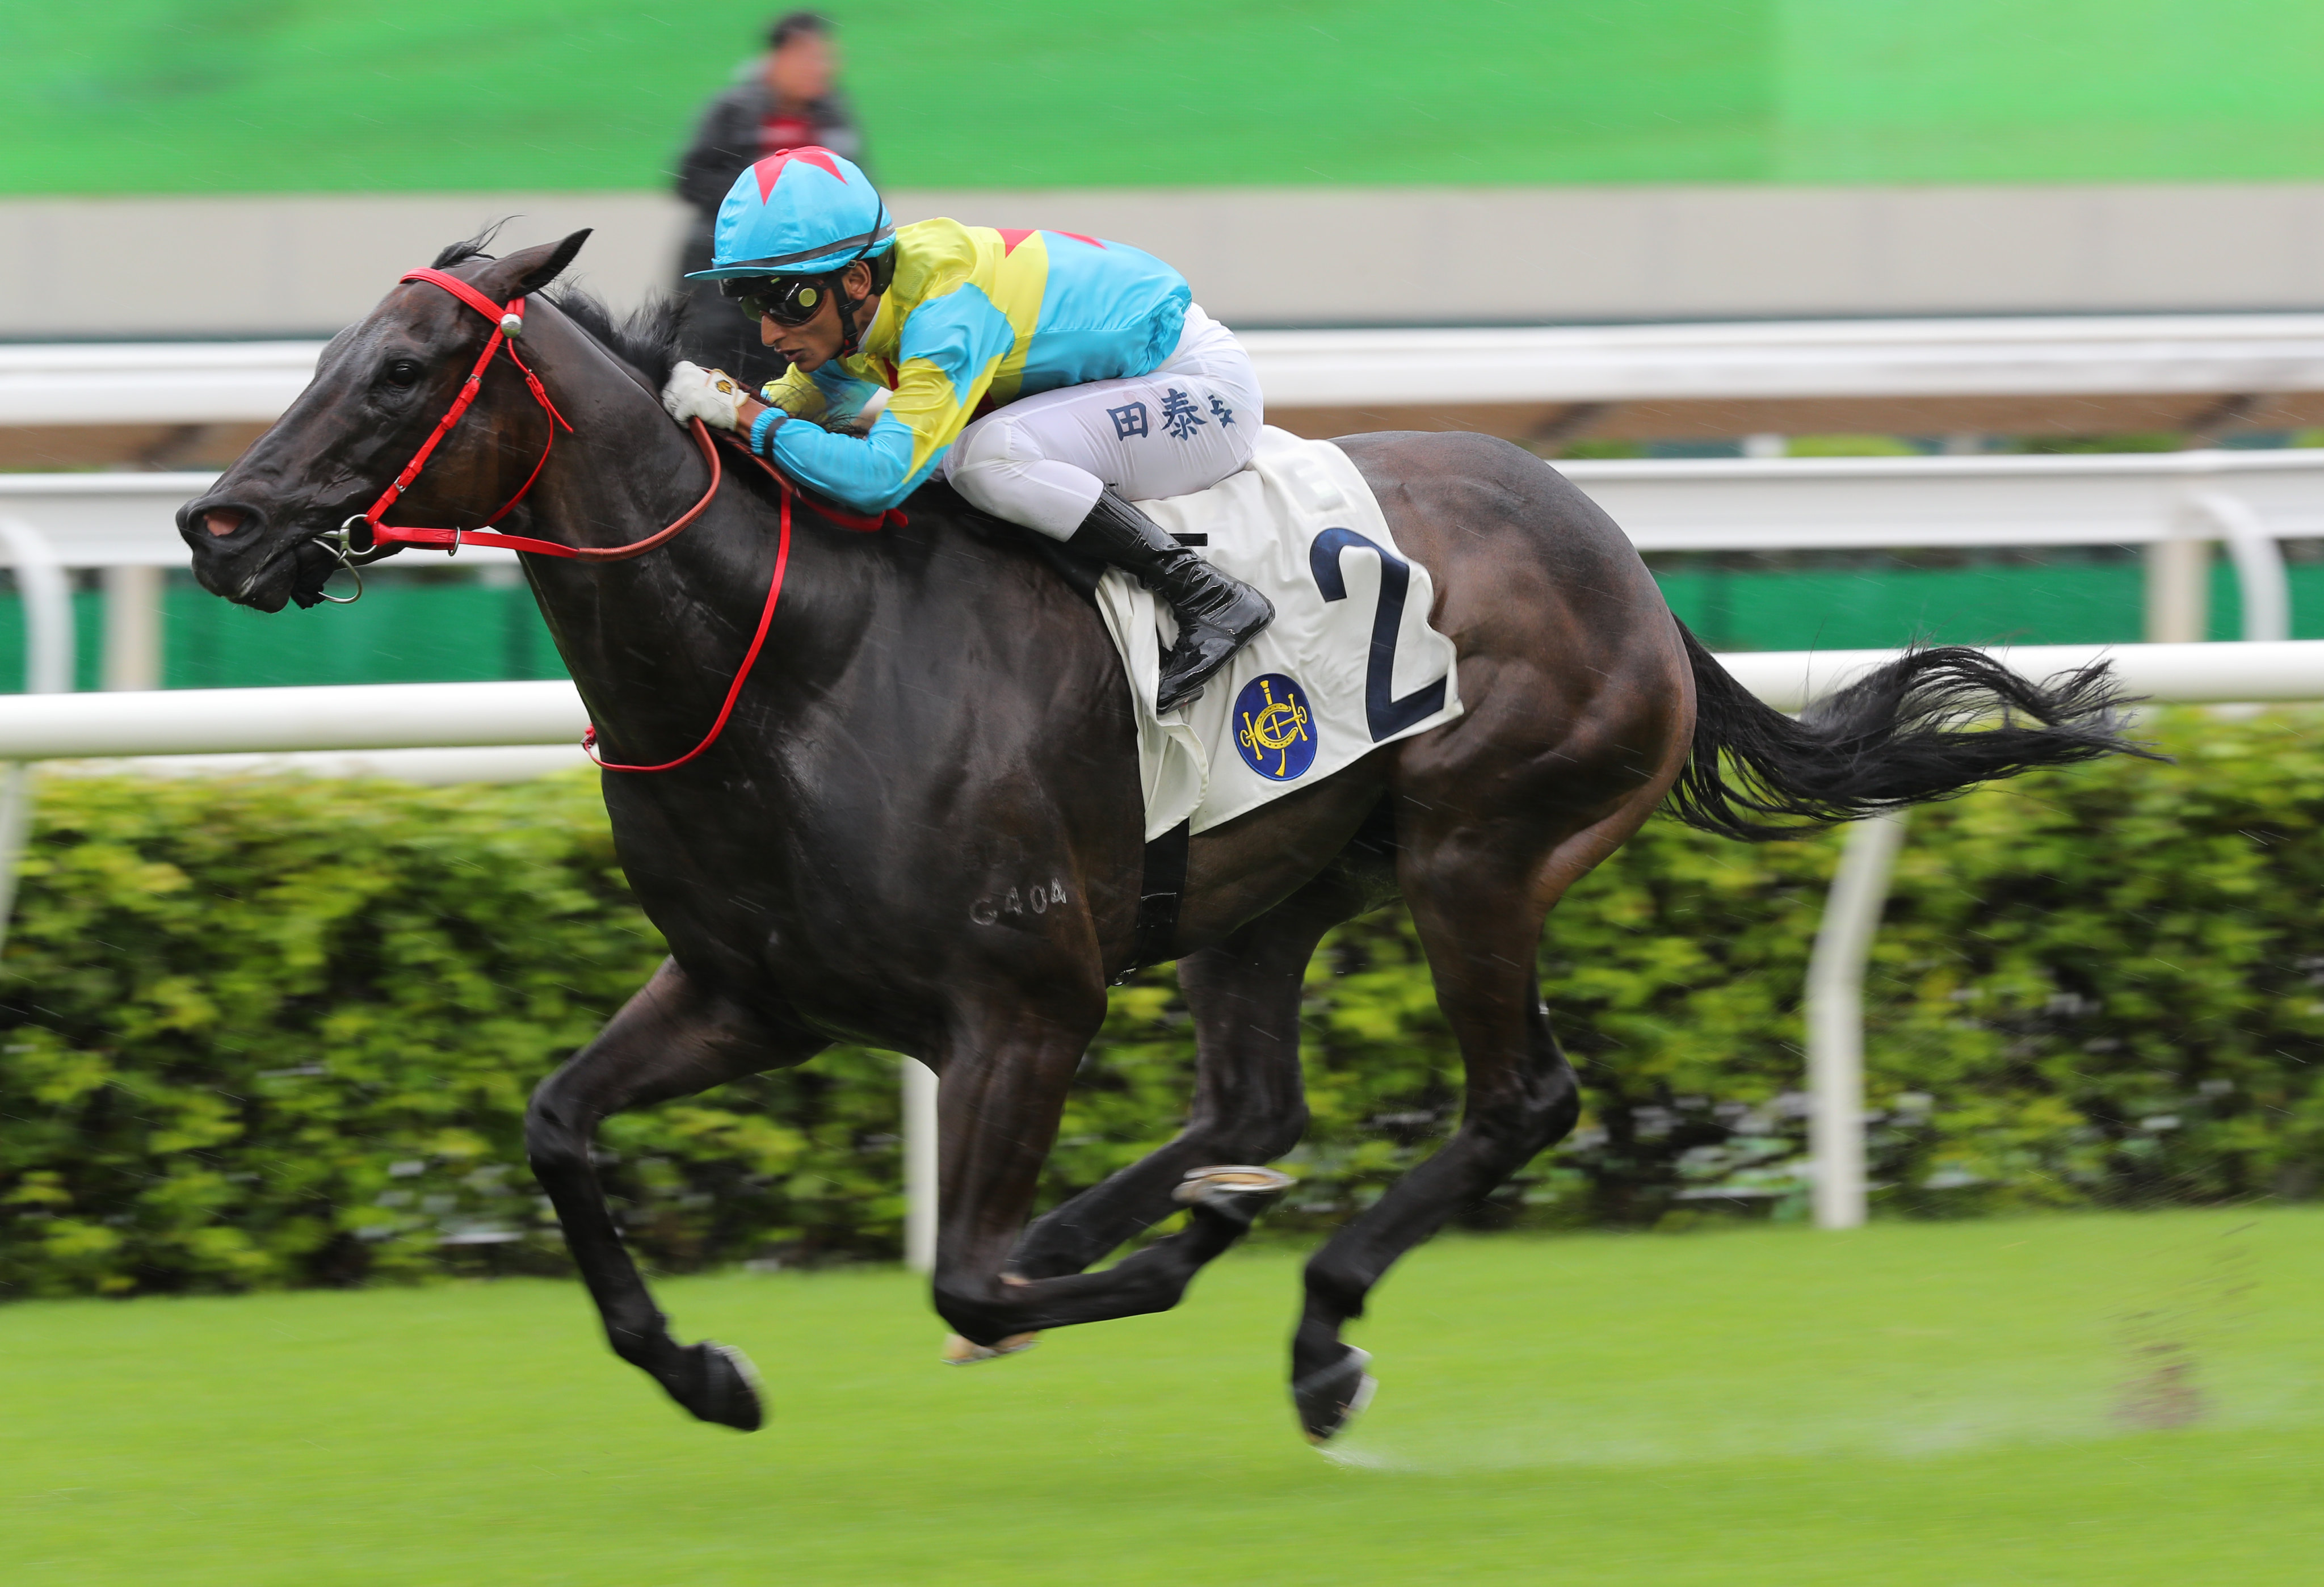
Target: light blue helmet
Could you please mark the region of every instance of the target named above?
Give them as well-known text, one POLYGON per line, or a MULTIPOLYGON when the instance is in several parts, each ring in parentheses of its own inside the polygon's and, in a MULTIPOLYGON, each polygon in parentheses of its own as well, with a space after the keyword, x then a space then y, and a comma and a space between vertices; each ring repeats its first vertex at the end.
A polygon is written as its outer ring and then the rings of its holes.
POLYGON ((851 161, 818 145, 790 148, 762 160, 740 174, 721 206, 715 222, 713 268, 690 273, 688 279, 715 280, 755 276, 821 274, 837 271, 854 261, 880 256, 895 247, 895 229, 883 203, 863 171, 851 161))

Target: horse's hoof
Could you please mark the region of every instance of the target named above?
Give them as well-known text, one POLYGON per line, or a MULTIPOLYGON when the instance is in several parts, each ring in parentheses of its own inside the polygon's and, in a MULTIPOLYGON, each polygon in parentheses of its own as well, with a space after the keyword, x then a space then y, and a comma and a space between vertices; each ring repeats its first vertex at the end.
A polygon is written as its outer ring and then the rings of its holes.
POLYGON ((1290 1176, 1263 1166, 1227 1165, 1190 1169, 1172 1194, 1174 1201, 1191 1207, 1203 1207, 1247 1225, 1295 1183, 1290 1176))
POLYGON ((687 1380, 681 1389, 673 1389, 674 1397, 698 1419, 748 1432, 756 1430, 763 1424, 758 1374, 747 1357, 739 1351, 706 1340, 683 1351, 687 1380))
POLYGON ((942 1355, 945 1365, 964 1366, 1028 1351, 1038 1343, 1038 1333, 1026 1333, 1009 1336, 991 1346, 979 1345, 956 1333, 947 1335, 942 1355))
POLYGON ((1363 1370, 1370 1359, 1367 1352, 1349 1346, 1344 1355, 1334 1363, 1295 1380, 1292 1386, 1295 1408, 1306 1437, 1315 1445, 1324 1444, 1342 1431, 1369 1406, 1377 1388, 1376 1380, 1363 1370))

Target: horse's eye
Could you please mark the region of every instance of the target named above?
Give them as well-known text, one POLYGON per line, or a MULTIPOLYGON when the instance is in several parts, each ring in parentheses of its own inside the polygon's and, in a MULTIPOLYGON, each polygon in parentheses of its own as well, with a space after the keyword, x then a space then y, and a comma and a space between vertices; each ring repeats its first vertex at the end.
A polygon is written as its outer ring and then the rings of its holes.
POLYGON ((422 366, 418 361, 408 358, 399 358, 389 361, 383 373, 387 383, 394 386, 407 388, 418 383, 422 373, 422 366))

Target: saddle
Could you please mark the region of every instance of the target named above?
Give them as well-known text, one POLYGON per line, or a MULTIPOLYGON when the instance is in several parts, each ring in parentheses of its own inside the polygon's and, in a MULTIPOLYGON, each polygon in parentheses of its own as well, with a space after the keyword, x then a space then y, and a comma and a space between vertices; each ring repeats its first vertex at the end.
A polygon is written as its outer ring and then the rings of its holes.
POLYGON ((1148 842, 1184 824, 1198 834, 1342 770, 1381 744, 1427 731, 1461 715, 1452 641, 1428 625, 1434 587, 1426 568, 1402 554, 1363 475, 1338 447, 1263 428, 1249 466, 1204 492, 1138 503, 1157 524, 1227 573, 1256 587, 1276 605, 1277 617, 1193 700, 1165 714, 1152 709, 1161 656, 1176 635, 1167 606, 1123 572, 1096 567, 1053 541, 1042 552, 1077 589, 1088 589, 1123 660, 1136 712, 1148 842))

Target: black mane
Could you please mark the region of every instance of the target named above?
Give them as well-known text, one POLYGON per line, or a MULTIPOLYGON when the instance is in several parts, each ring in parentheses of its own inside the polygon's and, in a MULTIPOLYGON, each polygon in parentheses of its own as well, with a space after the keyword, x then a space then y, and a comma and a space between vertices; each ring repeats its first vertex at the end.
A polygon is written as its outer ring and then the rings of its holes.
MULTIPOLYGON (((544 293, 549 301, 613 355, 632 366, 658 390, 684 355, 681 342, 689 306, 683 300, 657 292, 637 310, 619 321, 604 305, 577 286, 563 285, 544 293)), ((446 270, 472 260, 492 258, 488 250, 505 221, 493 223, 473 236, 444 246, 432 262, 432 269, 446 270)))
POLYGON ((642 374, 657 392, 666 383, 675 364, 685 356, 681 340, 690 306, 684 300, 661 293, 651 294, 640 309, 618 321, 605 306, 576 286, 558 286, 545 294, 552 303, 611 353, 642 374))
POLYGON ((431 263, 431 269, 447 270, 472 259, 491 259, 489 249, 507 220, 503 220, 490 223, 470 238, 448 244, 441 249, 431 263))

